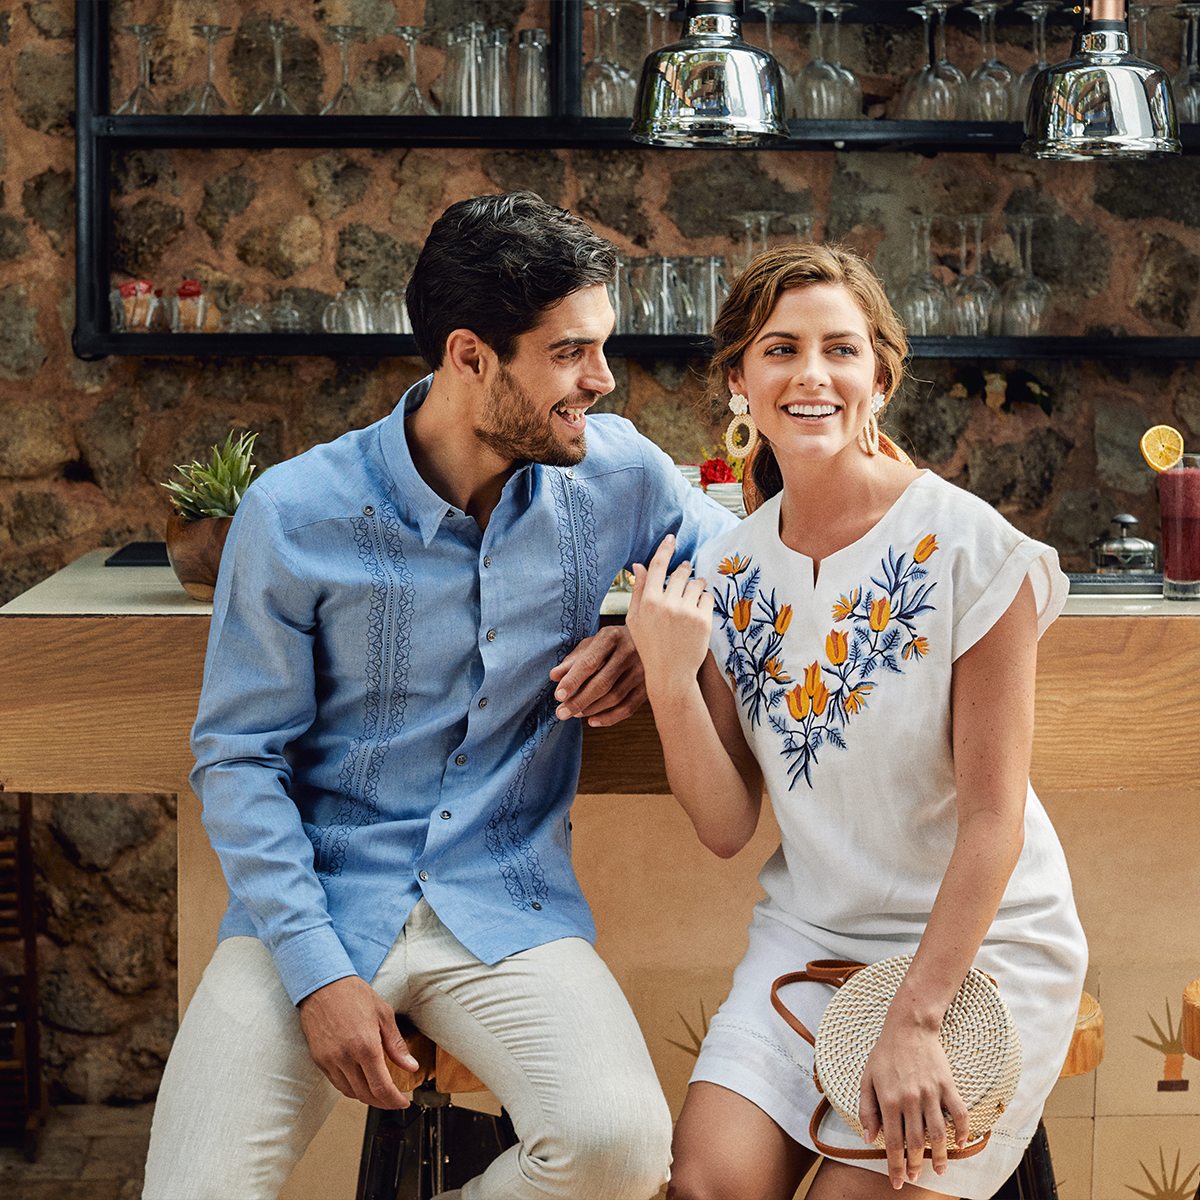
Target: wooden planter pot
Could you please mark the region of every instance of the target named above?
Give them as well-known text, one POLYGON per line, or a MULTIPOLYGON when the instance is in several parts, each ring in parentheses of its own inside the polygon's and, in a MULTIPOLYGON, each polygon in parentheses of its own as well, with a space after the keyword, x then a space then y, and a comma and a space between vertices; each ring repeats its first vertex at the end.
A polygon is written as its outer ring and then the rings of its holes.
POLYGON ((193 599, 210 602, 214 593, 223 546, 231 523, 232 517, 210 518, 185 522, 177 513, 171 513, 166 530, 166 544, 168 559, 180 583, 193 599))

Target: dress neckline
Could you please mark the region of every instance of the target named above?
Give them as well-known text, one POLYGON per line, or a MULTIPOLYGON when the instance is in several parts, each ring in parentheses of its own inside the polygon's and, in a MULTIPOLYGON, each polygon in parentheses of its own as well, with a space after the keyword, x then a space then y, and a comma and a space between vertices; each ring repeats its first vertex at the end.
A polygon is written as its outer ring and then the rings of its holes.
POLYGON ((825 565, 856 549, 873 537, 898 511, 915 486, 932 474, 927 467, 911 481, 873 525, 853 541, 826 556, 818 562, 811 557, 787 545, 782 539, 780 528, 783 492, 779 492, 769 503, 774 504, 774 519, 771 525, 772 534, 779 547, 788 554, 812 567, 813 588, 815 592, 820 577, 825 575, 825 565))

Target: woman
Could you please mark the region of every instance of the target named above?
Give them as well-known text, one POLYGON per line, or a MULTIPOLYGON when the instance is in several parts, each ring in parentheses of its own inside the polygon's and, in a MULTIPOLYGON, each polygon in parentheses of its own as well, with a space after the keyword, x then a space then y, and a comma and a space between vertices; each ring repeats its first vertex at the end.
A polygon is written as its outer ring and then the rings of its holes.
MULTIPOLYGON (((807 1127, 819 1098, 811 1078, 811 1051, 769 1006, 771 980, 820 957, 869 961, 916 952, 863 1074, 860 1114, 868 1142, 884 1131, 887 1161, 822 1163, 810 1199, 890 1195, 991 1197, 1021 1158, 1069 1046, 1087 955, 1061 847, 1029 783, 1037 638, 1060 611, 1068 588, 1052 549, 1022 535, 985 503, 905 461, 878 432, 877 414, 900 384, 906 347, 902 328, 868 265, 836 247, 794 246, 762 254, 738 279, 716 322, 710 383, 758 428, 752 476, 764 503, 739 528, 715 542, 692 579, 686 563, 667 578, 668 543, 636 575, 628 623, 642 659, 673 790, 705 845, 724 858, 741 850, 757 828, 764 778, 781 831, 781 846, 759 876, 767 896, 754 911, 748 951, 706 1036, 675 1135, 672 1198, 789 1199, 817 1157, 807 1127), (947 1119, 963 1131, 968 1123, 937 1036, 942 1016, 973 964, 995 977, 1021 1033, 1024 1065, 1018 1090, 981 1154, 947 1161, 947 1119)), ((814 1031, 832 992, 818 984, 789 988, 786 1003, 814 1031)), ((860 1146, 847 1126, 830 1116, 822 1140, 860 1146)))

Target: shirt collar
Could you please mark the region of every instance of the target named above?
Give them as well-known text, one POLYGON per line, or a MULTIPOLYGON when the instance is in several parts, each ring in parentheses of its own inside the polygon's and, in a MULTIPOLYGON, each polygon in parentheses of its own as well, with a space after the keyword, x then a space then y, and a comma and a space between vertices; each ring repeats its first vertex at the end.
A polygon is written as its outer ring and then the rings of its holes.
MULTIPOLYGON (((380 442, 385 464, 394 482, 398 510, 416 524, 424 545, 428 548, 445 517, 466 515, 433 491, 415 468, 408 445, 404 421, 406 416, 420 407, 428 395, 433 378, 431 373, 409 388, 393 411, 380 425, 380 442)), ((527 491, 532 488, 532 473, 534 464, 525 464, 514 473, 505 488, 523 486, 527 491)))

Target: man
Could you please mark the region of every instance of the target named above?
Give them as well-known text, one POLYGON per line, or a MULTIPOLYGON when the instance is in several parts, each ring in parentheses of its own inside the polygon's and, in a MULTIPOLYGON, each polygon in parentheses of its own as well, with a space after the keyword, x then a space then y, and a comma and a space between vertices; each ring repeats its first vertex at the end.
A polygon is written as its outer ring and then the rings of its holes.
POLYGON ((585 414, 614 385, 602 349, 614 323, 605 285, 613 276, 615 250, 578 219, 526 192, 459 202, 435 223, 406 293, 418 347, 433 369, 384 420, 274 467, 246 493, 222 561, 194 742, 193 783, 231 892, 219 946, 181 1025, 157 1102, 144 1196, 151 1200, 273 1198, 340 1093, 386 1108, 405 1105, 384 1064, 415 1068, 394 1020, 398 1010, 477 1074, 507 1108, 521 1141, 461 1191, 465 1199, 545 1197, 645 1200, 662 1186, 669 1162, 670 1118, 639 1029, 623 995, 593 949, 594 926, 570 864, 569 808, 578 778, 583 718, 601 726, 622 719, 644 699, 640 666, 623 630, 597 631, 599 603, 615 575, 673 533, 682 559, 733 519, 685 483, 669 459, 619 418, 585 414))

